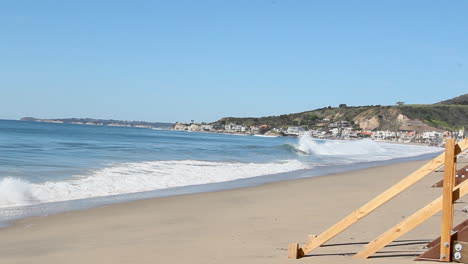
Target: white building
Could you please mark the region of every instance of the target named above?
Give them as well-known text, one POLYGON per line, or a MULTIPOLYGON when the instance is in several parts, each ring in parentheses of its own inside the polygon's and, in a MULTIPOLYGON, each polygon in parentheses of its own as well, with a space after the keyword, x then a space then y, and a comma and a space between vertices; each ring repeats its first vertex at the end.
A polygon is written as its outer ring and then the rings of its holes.
POLYGON ((296 136, 304 135, 306 130, 305 129, 304 127, 288 127, 287 131, 286 132, 287 135, 291 135, 296 136))

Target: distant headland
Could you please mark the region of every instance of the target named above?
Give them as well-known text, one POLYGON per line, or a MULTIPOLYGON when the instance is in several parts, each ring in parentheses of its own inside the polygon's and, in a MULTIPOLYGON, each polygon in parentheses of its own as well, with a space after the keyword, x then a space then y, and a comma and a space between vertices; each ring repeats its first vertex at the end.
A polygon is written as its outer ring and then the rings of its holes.
POLYGON ((395 141, 409 143, 425 143, 435 145, 442 144, 444 138, 449 136, 462 139, 468 136, 467 130, 468 126, 468 93, 461 96, 433 104, 408 105, 403 102, 398 102, 394 105, 381 106, 383 105, 349 106, 343 103, 336 107, 329 106, 305 112, 262 117, 225 117, 212 123, 203 123, 199 124, 192 122, 188 124, 175 123, 174 130, 209 132, 237 134, 273 136, 292 136, 309 135, 314 138, 327 139, 342 139, 369 138, 377 140, 395 141))
POLYGON ((71 124, 90 125, 110 126, 127 127, 154 128, 161 129, 169 129, 173 127, 175 123, 152 122, 138 121, 115 120, 84 118, 74 118, 52 119, 42 119, 31 117, 24 117, 19 120, 24 121, 40 122, 57 123, 71 124))

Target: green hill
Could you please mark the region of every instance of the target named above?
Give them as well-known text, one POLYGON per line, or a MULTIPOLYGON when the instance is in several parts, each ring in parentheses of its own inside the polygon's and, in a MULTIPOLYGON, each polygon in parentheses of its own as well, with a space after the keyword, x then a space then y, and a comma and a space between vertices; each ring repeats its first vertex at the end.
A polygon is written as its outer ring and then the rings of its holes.
POLYGON ((315 128, 326 127, 334 122, 343 121, 348 121, 355 129, 376 130, 415 130, 420 132, 424 131, 439 130, 456 130, 462 127, 468 127, 468 105, 464 103, 468 95, 465 95, 444 101, 437 104, 427 105, 408 105, 382 106, 378 105, 364 106, 352 106, 340 105, 340 107, 327 107, 299 113, 287 114, 277 116, 236 118, 238 117, 230 117, 222 118, 214 123, 220 125, 229 123, 233 123, 246 126, 267 125, 273 128, 282 128, 290 126, 303 126, 311 129, 315 128))
POLYGON ((436 104, 454 105, 468 105, 468 94, 464 94, 464 95, 459 96, 448 100, 442 101, 436 104))

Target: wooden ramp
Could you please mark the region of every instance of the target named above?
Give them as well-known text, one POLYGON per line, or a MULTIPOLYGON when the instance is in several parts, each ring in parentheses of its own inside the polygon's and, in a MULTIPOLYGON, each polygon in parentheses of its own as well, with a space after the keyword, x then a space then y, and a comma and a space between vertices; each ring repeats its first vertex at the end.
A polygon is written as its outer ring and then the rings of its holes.
POLYGON ((371 255, 405 233, 406 233, 441 210, 443 211, 443 218, 441 232, 442 240, 444 244, 449 243, 448 247, 441 247, 440 251, 441 261, 450 261, 451 239, 451 233, 453 218, 453 203, 468 192, 468 180, 455 187, 456 156, 468 148, 468 138, 457 143, 452 139, 447 139, 445 152, 423 166, 346 217, 319 235, 310 240, 304 245, 301 248, 298 243, 291 243, 288 248, 288 258, 300 258, 322 245, 358 221, 431 173, 443 165, 445 165, 443 195, 432 202, 417 212, 366 245, 363 250, 354 256, 357 258, 366 258, 371 255))

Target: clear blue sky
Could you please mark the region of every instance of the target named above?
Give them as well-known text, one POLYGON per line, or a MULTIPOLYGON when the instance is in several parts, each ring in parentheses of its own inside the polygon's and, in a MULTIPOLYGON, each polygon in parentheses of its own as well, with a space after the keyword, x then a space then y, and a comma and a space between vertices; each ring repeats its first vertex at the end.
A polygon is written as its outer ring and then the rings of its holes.
POLYGON ((45 118, 86 117, 154 121, 214 121, 225 116, 260 116, 299 112, 342 103, 350 105, 393 104, 398 101, 409 103, 433 103, 468 92, 468 1, 319 1, 305 0, 177 1, 85 1, 5 0, 0 2, 0 119, 15 119, 25 116, 45 118))

